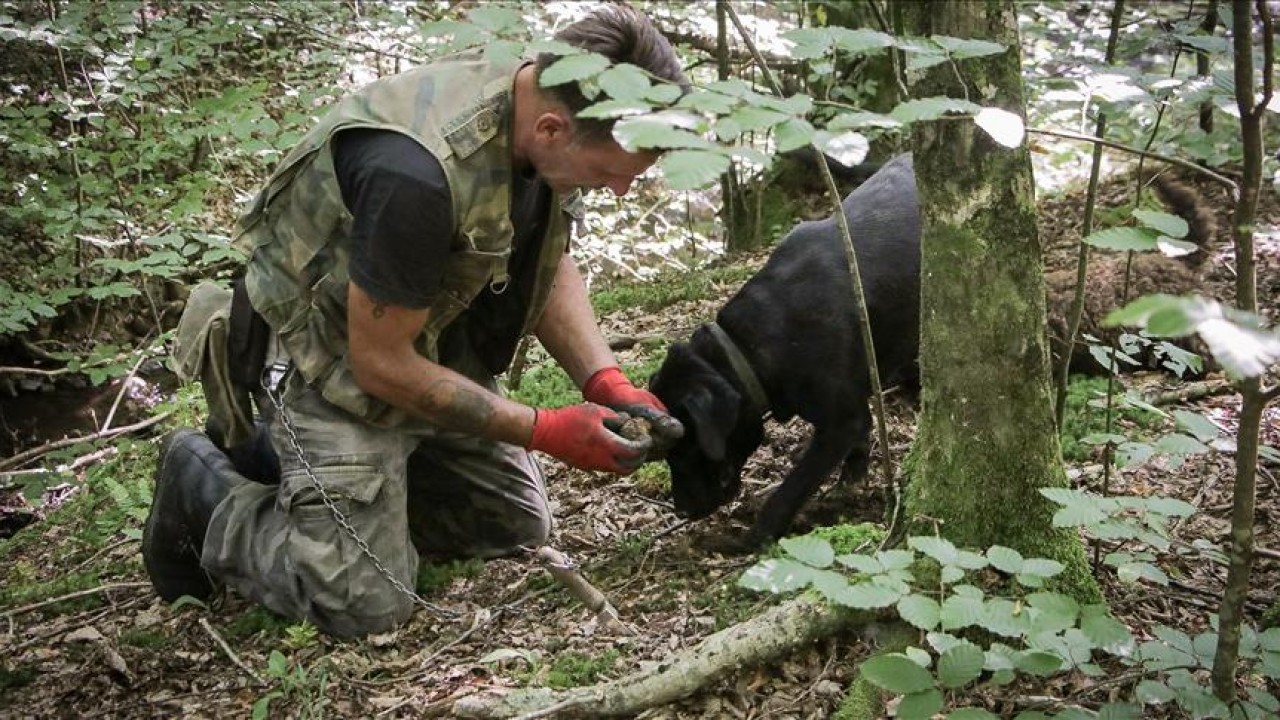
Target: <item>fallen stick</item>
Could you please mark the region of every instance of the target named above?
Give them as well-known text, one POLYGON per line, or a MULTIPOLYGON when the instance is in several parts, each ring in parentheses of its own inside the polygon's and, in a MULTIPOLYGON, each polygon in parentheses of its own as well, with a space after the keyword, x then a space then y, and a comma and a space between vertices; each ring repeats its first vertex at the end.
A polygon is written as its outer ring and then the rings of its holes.
POLYGON ((71 446, 79 443, 111 438, 120 435, 138 431, 159 423, 171 415, 171 411, 167 411, 133 424, 74 438, 66 438, 48 443, 15 455, 0 462, 0 470, 6 470, 24 465, 27 461, 61 448, 71 446))
POLYGON ((23 606, 0 613, 0 617, 10 618, 62 602, 114 590, 151 587, 151 582, 127 582, 109 584, 74 592, 68 594, 23 606))
POLYGON ((895 616, 894 608, 877 611, 855 611, 835 607, 814 596, 806 595, 788 601, 746 621, 716 633, 650 669, 599 685, 559 690, 547 688, 530 688, 504 692, 488 692, 464 697, 454 704, 453 711, 458 717, 481 718, 520 718, 530 720, 554 713, 586 716, 635 715, 645 709, 666 704, 688 696, 744 667, 764 664, 840 630, 895 616))
POLYGON ((636 634, 623 623, 617 611, 604 594, 583 577, 575 565, 561 552, 548 546, 541 546, 534 551, 536 556, 543 561, 548 570, 556 580, 565 586, 576 598, 599 618, 614 626, 631 634, 636 634))
POLYGON ((210 624, 206 618, 201 617, 198 622, 201 627, 208 633, 223 652, 233 663, 253 679, 257 685, 262 686, 267 685, 266 681, 243 662, 214 628, 210 624))

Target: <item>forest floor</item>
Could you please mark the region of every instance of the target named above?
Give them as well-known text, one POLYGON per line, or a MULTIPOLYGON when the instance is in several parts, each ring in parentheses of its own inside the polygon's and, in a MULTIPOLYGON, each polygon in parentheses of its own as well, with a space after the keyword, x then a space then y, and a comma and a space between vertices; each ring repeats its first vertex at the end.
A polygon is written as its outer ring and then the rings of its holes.
MULTIPOLYGON (((422 610, 395 632, 356 641, 340 642, 271 616, 230 594, 207 606, 171 607, 155 598, 143 573, 137 539, 118 534, 87 547, 76 534, 85 528, 51 515, 12 539, 0 565, 0 585, 39 584, 90 573, 98 580, 88 593, 59 602, 0 604, 0 717, 247 717, 255 703, 271 696, 270 717, 400 718, 447 715, 454 699, 473 692, 530 685, 579 685, 626 676, 780 601, 736 586, 753 559, 713 555, 700 548, 702 539, 744 529, 805 440, 804 423, 770 424, 765 444, 746 465, 743 497, 705 521, 679 521, 650 472, 623 478, 574 471, 548 460, 545 465, 557 526, 552 540, 616 606, 625 628, 599 622, 533 559, 519 558, 441 567, 441 583, 424 591, 427 599, 460 614, 445 620, 422 610), (271 666, 272 651, 281 652, 285 665, 271 666)), ((745 668, 689 698, 642 713, 643 718, 822 718, 834 711, 876 637, 870 630, 829 637, 771 666, 745 668)), ((1192 632, 1203 629, 1218 606, 1226 570, 1218 565, 1171 555, 1160 558, 1171 585, 1122 584, 1104 569, 1099 577, 1114 613, 1141 638, 1158 622, 1192 632)), ((1173 528, 1175 539, 1226 542, 1235 463, 1231 452, 1213 452, 1172 467, 1153 462, 1120 472, 1111 479, 1111 493, 1178 497, 1195 505, 1200 512, 1173 528)), ((1280 467, 1270 462, 1258 474, 1257 543, 1269 551, 1257 558, 1247 611, 1257 624, 1280 588, 1280 467)), ((817 525, 882 521, 888 490, 878 476, 856 486, 832 487, 811 503, 794 529, 799 533, 817 525)), ((713 297, 668 307, 656 315, 629 309, 603 318, 608 335, 684 337, 737 290, 726 285, 713 297)), ((1280 316, 1280 218, 1274 190, 1267 189, 1261 225, 1272 233, 1259 239, 1259 297, 1272 320, 1280 316)), ((1045 241, 1052 249, 1069 246, 1074 230, 1063 218, 1079 218, 1082 197, 1071 195, 1045 202, 1045 241)), ((1070 674, 1038 688, 1036 694, 1096 703, 1109 699, 1110 687, 1070 674)), ((914 408, 904 399, 889 402, 890 453, 899 464, 914 434, 914 408)), ((1192 399, 1181 406, 1203 413, 1233 435, 1239 398, 1227 392, 1192 399)), ((1207 268, 1205 294, 1230 301, 1234 296, 1229 247, 1221 242, 1207 268)), ((970 699, 1008 717, 1019 704, 1010 688, 983 688, 970 699)), ((1097 460, 1071 464, 1080 485, 1098 489, 1097 460)), ((1262 442, 1280 449, 1280 410, 1269 409, 1262 442)), ((1047 254, 1051 267, 1073 264, 1073 251, 1055 249, 1047 254)), ((1126 382, 1177 385, 1168 376, 1146 375, 1126 382)), ((643 343, 621 353, 624 362, 653 349, 643 343)), ((734 262, 761 263, 759 255, 734 262)))

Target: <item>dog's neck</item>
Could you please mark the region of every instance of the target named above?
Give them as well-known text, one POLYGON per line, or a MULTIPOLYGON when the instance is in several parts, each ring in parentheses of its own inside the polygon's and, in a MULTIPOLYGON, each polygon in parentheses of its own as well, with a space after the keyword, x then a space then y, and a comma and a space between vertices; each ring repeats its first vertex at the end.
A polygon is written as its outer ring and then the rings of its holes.
POLYGON ((734 377, 753 408, 754 414, 762 416, 768 412, 771 407, 766 393, 755 371, 746 357, 721 325, 714 321, 705 326, 711 337, 722 350, 728 361, 734 377))

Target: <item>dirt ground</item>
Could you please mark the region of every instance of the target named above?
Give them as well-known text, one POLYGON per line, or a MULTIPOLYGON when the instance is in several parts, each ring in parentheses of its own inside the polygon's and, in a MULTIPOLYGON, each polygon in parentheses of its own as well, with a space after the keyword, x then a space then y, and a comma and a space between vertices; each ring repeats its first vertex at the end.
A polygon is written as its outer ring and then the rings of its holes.
MULTIPOLYGON (((47 567, 32 557, 48 578, 95 566, 105 586, 87 609, 0 608, 0 656, 10 678, 22 667, 38 674, 0 691, 0 718, 246 717, 266 693, 270 653, 279 649, 308 673, 283 683, 287 696, 274 700, 268 717, 402 718, 447 715, 453 700, 471 692, 547 681, 553 668, 565 669, 574 655, 595 659, 589 670, 596 679, 616 678, 659 661, 778 600, 735 587, 751 559, 710 555, 699 548, 701 539, 743 528, 804 441, 804 425, 769 426, 767 441, 746 467, 744 497, 707 520, 691 523, 676 519, 663 495, 642 476, 619 479, 574 471, 547 461, 549 488, 558 525, 553 541, 617 607, 625 629, 599 622, 532 558, 503 559, 472 568, 426 598, 459 614, 441 619, 421 610, 398 631, 354 642, 294 637, 267 623, 259 632, 245 630, 260 613, 232 595, 208 607, 169 608, 154 597, 141 570, 137 541, 119 538, 93 557, 78 558, 74 567, 47 567)), ((822 718, 834 711, 876 634, 871 631, 831 637, 770 667, 747 668, 690 698, 641 714, 643 718, 822 718)), ((1230 452, 1215 452, 1172 469, 1150 464, 1115 476, 1110 492, 1173 496, 1191 502, 1201 511, 1174 530, 1176 540, 1224 542, 1228 527, 1234 467, 1230 452)), ((1216 609, 1226 571, 1221 566, 1168 558, 1171 586, 1125 585, 1103 572, 1102 583, 1115 614, 1141 637, 1157 622, 1198 631, 1216 609)), ((1257 544, 1267 550, 1257 559, 1247 612, 1254 623, 1274 603, 1279 574, 1280 468, 1271 463, 1260 471, 1257 499, 1257 544)), ((882 520, 886 494, 882 481, 874 477, 857 487, 828 488, 803 514, 797 532, 817 524, 882 520)), ((725 286, 720 299, 672 307, 655 317, 627 311, 604 319, 610 335, 662 333, 684 336, 736 289, 725 286)), ((1280 317, 1280 219, 1273 189, 1266 190, 1263 224, 1272 234, 1259 240, 1258 294, 1271 318, 1280 317)), ((1051 267, 1075 262, 1070 248, 1081 201, 1079 195, 1045 202, 1043 230, 1051 267)), ((1206 271, 1207 294, 1229 301, 1234 297, 1230 250, 1223 236, 1206 271)), ((1112 689, 1080 676, 1067 676, 1037 693, 1101 703, 1112 689)), ((899 462, 913 437, 913 409, 907 402, 890 401, 890 452, 899 462)), ((1239 399, 1219 393, 1183 405, 1204 414, 1233 434, 1239 399)), ((26 531, 40 533, 35 554, 66 541, 59 526, 45 522, 26 531)), ((992 712, 1014 709, 1010 690, 986 689, 979 695, 992 712)), ((1264 422, 1264 443, 1280 449, 1280 410, 1272 407, 1264 422)), ((1071 468, 1082 483, 1096 489, 1098 470, 1093 463, 1071 468)), ((1118 198, 1119 184, 1105 190, 1118 198)), ((1156 375, 1145 382, 1169 382, 1156 375)))

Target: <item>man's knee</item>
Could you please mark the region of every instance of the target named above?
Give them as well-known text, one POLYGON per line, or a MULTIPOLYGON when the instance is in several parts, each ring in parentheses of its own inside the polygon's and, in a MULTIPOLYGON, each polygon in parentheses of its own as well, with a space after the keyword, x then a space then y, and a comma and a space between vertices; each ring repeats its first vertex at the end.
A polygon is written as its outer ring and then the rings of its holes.
POLYGON ((355 638, 390 631, 406 622, 411 616, 415 608, 415 602, 406 594, 388 584, 385 590, 370 588, 364 592, 350 594, 350 602, 345 607, 321 609, 317 608, 311 620, 322 632, 341 638, 355 638), (368 608, 381 608, 378 612, 370 613, 368 608))

